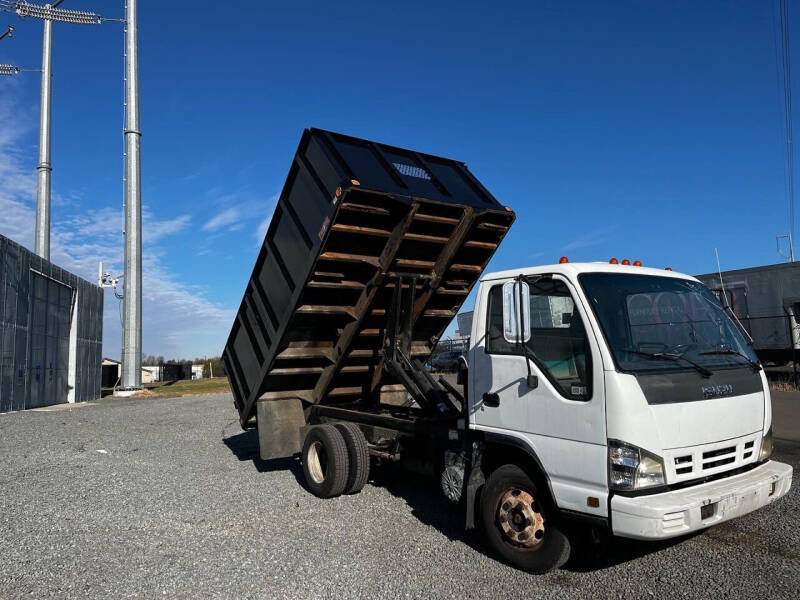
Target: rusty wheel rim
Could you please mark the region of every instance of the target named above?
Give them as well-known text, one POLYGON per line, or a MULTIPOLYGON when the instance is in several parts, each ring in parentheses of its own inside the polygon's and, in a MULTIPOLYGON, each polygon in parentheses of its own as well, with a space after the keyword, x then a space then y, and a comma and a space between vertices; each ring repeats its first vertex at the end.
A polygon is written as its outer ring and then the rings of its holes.
POLYGON ((508 490, 501 496, 497 506, 497 523, 505 541, 515 546, 525 549, 534 549, 539 547, 544 539, 545 529, 544 518, 536 501, 530 493, 518 488, 513 488, 508 490))

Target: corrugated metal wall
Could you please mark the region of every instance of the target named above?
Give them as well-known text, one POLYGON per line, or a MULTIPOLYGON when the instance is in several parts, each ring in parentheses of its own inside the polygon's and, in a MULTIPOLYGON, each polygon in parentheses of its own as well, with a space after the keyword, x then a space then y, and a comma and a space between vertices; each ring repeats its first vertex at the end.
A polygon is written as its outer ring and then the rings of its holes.
POLYGON ((0 236, 0 413, 66 402, 74 385, 74 401, 79 402, 100 398, 103 297, 102 289, 47 261, 7 238, 0 236))

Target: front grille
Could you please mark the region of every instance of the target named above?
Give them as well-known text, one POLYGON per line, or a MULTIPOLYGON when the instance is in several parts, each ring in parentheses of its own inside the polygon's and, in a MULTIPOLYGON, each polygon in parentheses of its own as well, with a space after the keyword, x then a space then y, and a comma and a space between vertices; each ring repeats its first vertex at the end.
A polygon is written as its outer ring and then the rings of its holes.
POLYGON ((723 455, 735 453, 737 447, 733 446, 723 448, 716 450, 705 452, 703 452, 703 458, 704 460, 712 458, 719 456, 723 456, 723 455))
POLYGON ((665 452, 665 462, 667 469, 668 483, 676 483, 713 475, 742 466, 755 460, 754 451, 759 434, 751 434, 737 439, 687 448, 670 450, 665 452))

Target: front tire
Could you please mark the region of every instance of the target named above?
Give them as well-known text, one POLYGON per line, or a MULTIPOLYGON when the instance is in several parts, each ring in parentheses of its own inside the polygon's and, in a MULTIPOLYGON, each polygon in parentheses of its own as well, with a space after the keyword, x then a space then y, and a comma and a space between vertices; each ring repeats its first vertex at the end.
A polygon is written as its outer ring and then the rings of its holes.
POLYGON ((530 477, 518 465, 506 464, 492 472, 481 494, 481 519, 488 544, 506 563, 530 573, 542 574, 561 567, 570 556, 570 541, 556 525, 554 519, 554 511, 544 490, 540 491, 530 477))

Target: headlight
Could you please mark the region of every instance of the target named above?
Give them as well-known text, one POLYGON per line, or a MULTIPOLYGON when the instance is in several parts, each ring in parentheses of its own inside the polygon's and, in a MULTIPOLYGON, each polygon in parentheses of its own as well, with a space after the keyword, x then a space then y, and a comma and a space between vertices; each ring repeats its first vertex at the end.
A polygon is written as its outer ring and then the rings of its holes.
POLYGON ((769 459, 772 453, 773 447, 773 442, 772 427, 770 427, 767 432, 762 439, 760 452, 759 457, 759 462, 769 459))
POLYGON ((608 452, 609 466, 609 488, 617 490, 636 490, 665 484, 663 459, 635 446, 614 440, 609 440, 608 452))

